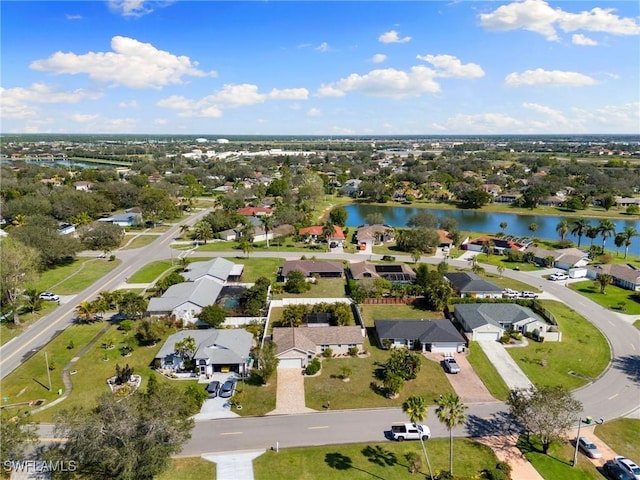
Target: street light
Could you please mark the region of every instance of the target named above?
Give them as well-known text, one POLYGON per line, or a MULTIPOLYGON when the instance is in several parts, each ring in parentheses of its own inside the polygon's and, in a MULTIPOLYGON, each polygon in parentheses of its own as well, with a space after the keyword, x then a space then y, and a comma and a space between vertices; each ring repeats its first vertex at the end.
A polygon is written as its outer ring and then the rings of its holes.
MULTIPOLYGON (((575 441, 575 447, 573 460, 572 467, 575 467, 577 464, 577 459, 579 442, 581 426, 583 422, 589 425, 593 423, 592 417, 588 416, 583 420, 583 417, 579 417, 577 434, 575 441)), ((599 425, 604 423, 604 418, 601 418, 594 423, 599 425)))

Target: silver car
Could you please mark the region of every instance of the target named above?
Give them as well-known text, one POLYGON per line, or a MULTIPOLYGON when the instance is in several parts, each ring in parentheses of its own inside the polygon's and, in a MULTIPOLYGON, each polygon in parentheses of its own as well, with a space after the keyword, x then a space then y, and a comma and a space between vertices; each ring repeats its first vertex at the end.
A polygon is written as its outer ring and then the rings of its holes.
POLYGON ((600 452, 595 444, 586 438, 581 436, 578 440, 578 446, 581 451, 586 455, 591 458, 595 459, 603 457, 601 452, 600 452))

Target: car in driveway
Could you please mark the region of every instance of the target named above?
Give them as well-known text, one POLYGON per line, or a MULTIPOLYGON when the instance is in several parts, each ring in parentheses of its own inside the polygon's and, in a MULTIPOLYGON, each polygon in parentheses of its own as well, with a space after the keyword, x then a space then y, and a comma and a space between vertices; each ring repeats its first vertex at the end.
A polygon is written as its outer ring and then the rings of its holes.
POLYGON ((39 296, 40 299, 48 301, 59 301, 60 297, 57 295, 50 292, 42 292, 39 296))
POLYGON ((621 456, 617 456, 612 460, 625 471, 631 475, 632 475, 635 480, 640 480, 640 467, 635 463, 629 459, 625 457, 621 456))
POLYGON ((220 388, 220 382, 215 380, 213 381, 212 381, 207 385, 206 389, 209 395, 209 398, 216 398, 218 394, 218 392, 220 388))
POLYGON ((219 393, 220 398, 228 398, 232 397, 235 392, 236 384, 236 380, 234 379, 230 379, 226 381, 225 380, 224 384, 220 387, 219 393))
POLYGON ((446 357, 442 362, 444 368, 447 372, 452 374, 456 374, 460 372, 460 367, 459 365, 453 357, 446 357))
POLYGON ((611 480, 635 480, 635 477, 629 473, 613 461, 609 461, 604 464, 602 468, 602 472, 607 479, 611 480))
POLYGON ((581 451, 590 458, 596 459, 602 457, 602 453, 599 450, 595 444, 585 437, 578 437, 578 446, 581 451))
POLYGON ((566 280, 570 277, 566 274, 562 273, 552 273, 548 278, 549 280, 554 281, 561 281, 566 280))
POLYGON ((527 291, 523 291, 521 292, 520 293, 520 298, 529 298, 534 299, 538 297, 538 296, 535 292, 527 291))

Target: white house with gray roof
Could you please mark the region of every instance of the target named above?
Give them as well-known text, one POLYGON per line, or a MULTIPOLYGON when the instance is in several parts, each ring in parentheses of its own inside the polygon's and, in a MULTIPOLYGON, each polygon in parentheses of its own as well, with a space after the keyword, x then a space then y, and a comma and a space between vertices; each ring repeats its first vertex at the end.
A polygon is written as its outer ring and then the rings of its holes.
POLYGON ((183 330, 168 337, 155 358, 157 366, 161 369, 175 371, 183 367, 185 359, 176 351, 175 344, 189 337, 195 338, 196 350, 193 356, 197 370, 202 375, 210 375, 216 372, 232 372, 243 374, 247 372, 248 359, 253 343, 253 335, 242 329, 206 329, 204 330, 183 330))
POLYGON ((454 292, 462 298, 466 297, 477 298, 502 298, 502 288, 493 283, 486 280, 472 272, 448 272, 443 275, 449 282, 454 292))
POLYGON ((244 266, 243 264, 238 264, 221 257, 216 258, 205 262, 196 262, 189 264, 188 269, 182 273, 183 277, 188 281, 194 282, 204 278, 210 278, 224 284, 230 281, 239 279, 242 274, 244 266))
POLYGON ((454 316, 461 324, 465 333, 470 340, 479 341, 498 341, 507 331, 514 330, 522 331, 521 327, 532 322, 538 327, 543 324, 548 324, 530 309, 514 303, 471 303, 469 304, 454 304, 454 316))
POLYGON ((451 354, 464 351, 467 342, 449 319, 416 320, 374 320, 376 334, 381 347, 385 347, 387 342, 391 348, 405 347, 412 350, 417 349, 423 352, 427 351, 440 353, 451 354))

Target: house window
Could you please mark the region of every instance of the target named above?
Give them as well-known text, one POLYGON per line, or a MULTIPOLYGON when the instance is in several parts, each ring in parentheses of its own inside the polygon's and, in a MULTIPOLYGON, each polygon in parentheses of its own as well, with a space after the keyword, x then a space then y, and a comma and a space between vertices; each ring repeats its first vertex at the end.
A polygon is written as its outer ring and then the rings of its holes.
POLYGON ((330 346, 326 344, 322 345, 321 346, 321 352, 323 352, 329 348, 330 348, 330 346))
POLYGON ((200 359, 199 361, 199 365, 206 365, 206 360, 204 359, 200 359))
POLYGON ((356 344, 350 344, 349 343, 348 348, 353 348, 357 346, 356 344))

